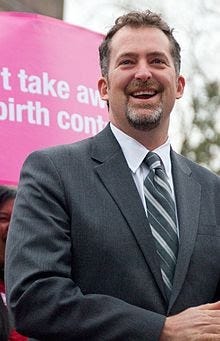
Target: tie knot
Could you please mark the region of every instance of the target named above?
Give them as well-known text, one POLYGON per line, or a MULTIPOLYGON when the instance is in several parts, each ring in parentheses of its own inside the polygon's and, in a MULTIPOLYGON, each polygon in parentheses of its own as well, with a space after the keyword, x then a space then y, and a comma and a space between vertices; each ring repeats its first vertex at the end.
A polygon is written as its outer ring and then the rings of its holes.
POLYGON ((150 170, 158 168, 163 168, 161 159, 160 159, 159 155, 153 152, 148 152, 148 153, 145 158, 145 163, 149 168, 150 170))

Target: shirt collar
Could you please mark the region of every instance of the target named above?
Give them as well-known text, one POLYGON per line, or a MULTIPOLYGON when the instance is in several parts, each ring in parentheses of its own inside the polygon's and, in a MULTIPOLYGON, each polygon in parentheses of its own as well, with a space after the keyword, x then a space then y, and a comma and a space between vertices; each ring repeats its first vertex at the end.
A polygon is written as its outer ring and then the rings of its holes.
MULTIPOLYGON (((116 127, 111 123, 110 124, 111 129, 114 135, 121 147, 129 167, 134 174, 141 165, 143 161, 149 150, 140 143, 116 127)), ((170 178, 171 174, 171 170, 170 149, 170 140, 169 137, 165 143, 154 150, 153 151, 157 153, 160 157, 163 163, 166 173, 170 178)))

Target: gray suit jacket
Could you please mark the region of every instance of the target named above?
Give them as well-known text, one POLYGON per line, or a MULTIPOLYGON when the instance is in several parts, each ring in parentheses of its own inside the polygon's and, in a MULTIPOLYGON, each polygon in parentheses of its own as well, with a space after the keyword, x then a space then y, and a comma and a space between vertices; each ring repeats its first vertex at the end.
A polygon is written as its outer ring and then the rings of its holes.
POLYGON ((187 308, 220 299, 220 179, 215 175, 172 151, 171 156, 180 232, 180 244, 172 295, 169 304, 167 304, 154 242, 138 192, 121 149, 108 126, 94 138, 72 144, 50 148, 30 155, 23 166, 19 188, 7 242, 6 261, 6 282, 9 304, 18 330, 22 333, 34 338, 47 341, 53 340, 126 340, 158 340, 166 316, 177 313, 187 308))

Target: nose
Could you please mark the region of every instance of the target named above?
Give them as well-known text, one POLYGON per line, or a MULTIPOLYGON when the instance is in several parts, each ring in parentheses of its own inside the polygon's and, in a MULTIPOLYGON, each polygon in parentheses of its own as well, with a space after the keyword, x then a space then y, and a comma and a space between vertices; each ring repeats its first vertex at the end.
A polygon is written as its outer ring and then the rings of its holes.
POLYGON ((137 69, 135 75, 135 79, 139 79, 140 80, 145 81, 153 77, 152 76, 152 75, 149 67, 145 61, 144 63, 140 63, 137 67, 137 69))

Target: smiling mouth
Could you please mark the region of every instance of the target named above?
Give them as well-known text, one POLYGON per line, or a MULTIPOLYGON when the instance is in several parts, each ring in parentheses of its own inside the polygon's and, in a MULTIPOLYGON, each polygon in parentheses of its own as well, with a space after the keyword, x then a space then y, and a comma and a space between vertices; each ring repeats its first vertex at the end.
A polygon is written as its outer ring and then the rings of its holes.
POLYGON ((155 90, 147 90, 143 91, 136 91, 132 93, 130 93, 130 96, 137 99, 149 99, 155 96, 158 92, 155 90))

